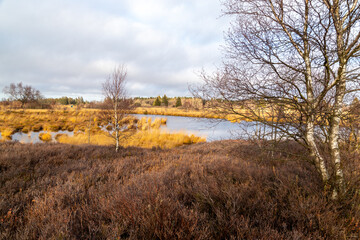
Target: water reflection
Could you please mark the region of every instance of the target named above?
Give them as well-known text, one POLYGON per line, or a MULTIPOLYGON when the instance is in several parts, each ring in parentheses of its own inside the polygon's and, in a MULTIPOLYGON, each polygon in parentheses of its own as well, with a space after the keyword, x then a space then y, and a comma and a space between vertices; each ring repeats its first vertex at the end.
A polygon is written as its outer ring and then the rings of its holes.
POLYGON ((139 119, 143 117, 151 117, 152 119, 159 118, 167 118, 167 122, 166 125, 162 125, 161 128, 170 132, 178 131, 182 131, 191 134, 202 137, 206 137, 207 141, 211 141, 227 139, 236 139, 240 137, 245 135, 244 129, 248 128, 252 126, 250 123, 246 122, 236 123, 232 123, 228 121, 220 119, 198 118, 188 117, 174 116, 152 115, 135 114, 133 115, 139 118, 139 119))
MULTIPOLYGON (((25 143, 39 143, 44 142, 38 138, 41 133, 50 133, 52 138, 51 142, 56 142, 55 136, 58 134, 66 134, 70 136, 73 136, 74 134, 73 132, 67 131, 50 132, 44 131, 40 131, 38 132, 32 132, 26 133, 18 132, 12 135, 11 138, 7 138, 4 140, 20 141, 18 142, 25 143)), ((2 140, 3 139, 0 132, 0 140, 2 140)))

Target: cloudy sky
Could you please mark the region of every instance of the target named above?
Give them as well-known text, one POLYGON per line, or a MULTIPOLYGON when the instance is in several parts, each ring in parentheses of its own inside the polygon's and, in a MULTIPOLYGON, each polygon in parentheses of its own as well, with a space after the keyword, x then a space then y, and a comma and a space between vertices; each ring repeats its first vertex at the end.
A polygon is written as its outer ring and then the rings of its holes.
MULTIPOLYGON (((117 64, 125 63, 128 69, 128 91, 131 96, 154 96, 166 94, 170 96, 188 96, 188 84, 199 82, 198 72, 203 68, 209 72, 221 64, 221 46, 223 42, 223 32, 228 28, 228 20, 221 16, 221 5, 219 0, 51 0, 0 0, 0 90, 11 83, 23 82, 40 90, 45 97, 81 96, 89 100, 98 100, 102 99, 101 84, 117 64)), ((0 97, 6 97, 1 91, 0 97)))

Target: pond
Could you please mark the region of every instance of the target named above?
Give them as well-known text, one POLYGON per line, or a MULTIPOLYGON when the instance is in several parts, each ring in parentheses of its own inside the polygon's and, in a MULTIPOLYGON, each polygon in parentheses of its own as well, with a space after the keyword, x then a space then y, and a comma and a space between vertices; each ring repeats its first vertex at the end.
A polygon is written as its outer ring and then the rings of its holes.
MULTIPOLYGON (((199 118, 175 116, 152 115, 132 114, 140 119, 143 117, 151 118, 153 120, 157 118, 166 118, 167 122, 166 125, 162 125, 160 129, 170 132, 184 132, 188 134, 193 134, 197 136, 205 137, 208 142, 211 141, 229 139, 246 138, 250 132, 254 132, 258 127, 254 122, 247 122, 243 121, 240 123, 232 123, 229 121, 219 119, 199 118)), ((39 138, 39 134, 45 131, 41 131, 39 132, 32 132, 26 133, 18 132, 12 135, 12 141, 18 141, 24 143, 35 143, 42 142, 39 138)), ((64 131, 59 131, 57 132, 51 132, 53 142, 56 142, 55 137, 58 134, 68 134, 69 136, 73 136, 74 132, 64 131)), ((1 132, 0 134, 0 140, 1 138, 1 132)))
MULTIPOLYGON (((18 132, 14 133, 11 137, 12 141, 18 141, 22 143, 38 143, 43 142, 39 139, 39 135, 42 133, 44 133, 47 131, 41 131, 37 132, 32 132, 26 133, 18 132)), ((66 134, 70 136, 73 136, 74 133, 69 131, 59 131, 57 132, 48 132, 51 134, 52 140, 51 142, 56 142, 55 137, 58 134, 66 134)), ((2 139, 1 134, 0 132, 0 139, 2 139)))
POLYGON ((220 119, 201 118, 187 117, 175 116, 153 115, 149 115, 135 114, 133 115, 140 119, 143 117, 152 118, 153 121, 156 118, 167 118, 167 122, 166 125, 161 126, 161 128, 170 132, 177 132, 181 131, 189 134, 193 134, 197 136, 206 137, 207 141, 212 141, 228 139, 237 139, 239 138, 246 139, 249 133, 251 136, 258 126, 256 123, 243 121, 239 123, 233 123, 229 121, 220 119))

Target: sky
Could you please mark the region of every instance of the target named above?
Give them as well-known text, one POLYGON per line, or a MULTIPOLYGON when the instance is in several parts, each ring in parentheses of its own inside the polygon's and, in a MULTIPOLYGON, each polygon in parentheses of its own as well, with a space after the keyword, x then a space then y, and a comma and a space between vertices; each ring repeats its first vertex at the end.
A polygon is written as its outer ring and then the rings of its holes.
POLYGON ((222 54, 223 36, 229 25, 228 20, 221 16, 221 5, 220 0, 53 0, 0 0, 0 99, 6 97, 1 90, 11 83, 22 82, 39 90, 46 97, 57 97, 66 96, 73 97, 82 96, 87 100, 102 100, 102 83, 118 64, 125 64, 128 72, 126 89, 131 97, 141 96, 146 97, 162 95, 173 96, 190 96, 187 85, 202 83, 198 73, 203 69, 208 72, 212 72, 221 64, 222 54))

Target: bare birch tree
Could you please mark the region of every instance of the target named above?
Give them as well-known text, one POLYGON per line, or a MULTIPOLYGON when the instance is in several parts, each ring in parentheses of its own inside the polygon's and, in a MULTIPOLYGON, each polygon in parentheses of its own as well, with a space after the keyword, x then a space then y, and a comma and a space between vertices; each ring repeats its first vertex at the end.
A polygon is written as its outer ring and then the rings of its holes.
POLYGON ((319 171, 324 183, 332 186, 335 198, 338 193, 344 193, 345 189, 339 144, 339 132, 346 95, 359 90, 360 28, 360 3, 356 0, 226 0, 224 14, 233 17, 231 27, 226 37, 226 56, 223 68, 213 75, 203 74, 205 84, 193 90, 197 96, 207 99, 221 99, 217 101, 212 101, 212 108, 222 112, 235 114, 252 121, 259 121, 277 129, 307 148, 314 163, 319 171), (281 110, 282 123, 268 120, 274 118, 274 111, 266 111, 275 106, 281 110), (324 144, 330 151, 330 160, 319 149, 319 144, 324 144), (265 102, 265 111, 258 112, 259 102, 265 102), (324 130, 322 136, 317 132, 321 125, 324 130))
POLYGON ((42 97, 40 91, 33 88, 32 86, 26 85, 24 86, 21 82, 16 84, 12 83, 8 86, 6 86, 3 90, 4 93, 10 96, 10 100, 18 101, 21 102, 21 107, 24 108, 24 106, 28 103, 34 102, 38 102, 42 97))
POLYGON ((101 113, 101 117, 105 119, 108 123, 108 128, 110 131, 110 136, 115 139, 115 147, 117 153, 119 148, 120 143, 120 139, 126 137, 125 133, 130 130, 123 121, 127 115, 132 106, 132 100, 127 98, 126 87, 125 88, 127 73, 127 68, 123 65, 115 67, 114 71, 108 77, 102 86, 103 94, 105 98, 103 106, 103 110, 101 113))

